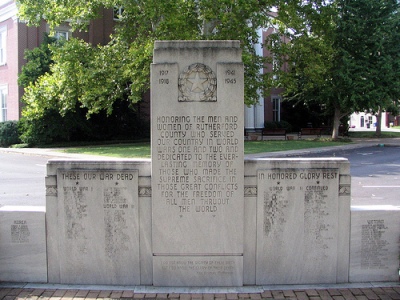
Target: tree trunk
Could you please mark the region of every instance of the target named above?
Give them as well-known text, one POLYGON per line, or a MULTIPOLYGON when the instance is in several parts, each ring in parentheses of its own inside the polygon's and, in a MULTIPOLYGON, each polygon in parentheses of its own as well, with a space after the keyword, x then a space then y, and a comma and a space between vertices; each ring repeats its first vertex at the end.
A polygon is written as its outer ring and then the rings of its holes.
POLYGON ((376 135, 377 137, 381 137, 381 127, 382 111, 380 106, 379 106, 376 116, 377 120, 376 125, 376 135))
POLYGON ((334 115, 333 120, 333 124, 332 139, 338 139, 339 133, 339 129, 341 116, 341 112, 339 108, 337 107, 335 107, 334 115))

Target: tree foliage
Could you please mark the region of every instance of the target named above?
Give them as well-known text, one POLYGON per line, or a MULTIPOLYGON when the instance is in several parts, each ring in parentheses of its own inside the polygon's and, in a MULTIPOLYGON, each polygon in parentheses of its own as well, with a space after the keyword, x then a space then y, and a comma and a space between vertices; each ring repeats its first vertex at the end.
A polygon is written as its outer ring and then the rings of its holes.
POLYGON ((305 106, 312 110, 316 105, 323 105, 327 114, 332 114, 331 103, 336 100, 333 88, 333 74, 336 50, 334 46, 335 32, 335 24, 334 20, 337 14, 336 3, 329 1, 305 1, 279 1, 279 9, 276 21, 276 30, 274 34, 270 35, 266 41, 266 46, 272 52, 276 62, 273 72, 278 75, 274 84, 285 89, 284 98, 289 101, 300 110, 305 106))
POLYGON ((245 67, 245 103, 255 103, 258 98, 257 91, 265 89, 268 81, 259 71, 263 63, 263 58, 256 55, 253 44, 258 40, 257 29, 266 26, 270 20, 269 13, 271 4, 261 0, 225 0, 221 1, 205 0, 185 0, 169 1, 147 0, 98 0, 84 1, 68 0, 64 1, 48 0, 20 0, 20 17, 32 25, 38 25, 42 17, 53 28, 68 19, 73 29, 81 30, 86 28, 88 21, 97 17, 101 7, 112 9, 116 6, 124 7, 108 44, 94 46, 77 39, 70 39, 61 47, 52 47, 54 64, 50 67, 50 72, 40 77, 36 83, 28 86, 25 91, 24 100, 27 104, 25 115, 33 118, 44 113, 47 108, 56 109, 63 113, 79 107, 86 108, 89 116, 105 109, 110 115, 112 111, 113 103, 122 97, 128 98, 131 104, 142 99, 143 93, 149 89, 150 71, 154 41, 161 40, 240 39, 245 67))
POLYGON ((277 32, 268 39, 267 44, 279 62, 275 72, 280 77, 275 84, 286 88, 286 97, 300 103, 319 103, 332 112, 334 129, 332 135, 335 139, 338 135, 338 129, 341 118, 355 111, 372 110, 376 111, 393 106, 393 101, 400 98, 399 89, 400 85, 399 68, 400 59, 399 22, 398 4, 396 0, 349 0, 327 1, 302 1, 280 1, 277 23, 277 32), (282 37, 286 37, 286 43, 280 42, 282 37), (283 66, 288 67, 283 72, 283 66))
MULTIPOLYGON (((62 50, 68 52, 61 54, 65 62, 57 57, 62 64, 53 64, 54 55, 52 49, 57 49, 64 41, 59 42, 52 38, 45 36, 43 43, 37 48, 26 51, 25 57, 27 61, 19 77, 19 83, 26 88, 26 93, 35 93, 34 101, 28 103, 28 108, 19 124, 21 135, 21 140, 25 143, 32 145, 47 144, 56 142, 71 141, 124 139, 145 136, 148 131, 144 126, 140 112, 140 108, 130 109, 129 104, 123 95, 112 103, 112 115, 108 114, 104 109, 97 112, 90 119, 86 119, 87 109, 81 107, 78 101, 71 103, 64 100, 63 93, 74 92, 75 88, 65 85, 67 74, 72 74, 77 68, 71 63, 68 55, 80 55, 86 51, 93 51, 92 47, 80 49, 80 45, 70 44, 62 50), (41 85, 39 90, 37 84, 46 82, 46 85, 41 85), (59 81, 55 75, 64 77, 59 81), (76 49, 83 51, 79 53, 76 49), (75 107, 68 106, 75 105, 75 107)), ((99 76, 100 70, 110 66, 101 66, 95 74, 86 74, 86 76, 99 76)), ((105 92, 100 87, 96 92, 105 92)), ((25 100, 32 100, 28 96, 25 100)), ((72 78, 73 82, 78 76, 72 78)), ((93 62, 87 60, 87 64, 93 62)))
POLYGON ((27 62, 22 68, 21 72, 18 78, 18 84, 21 86, 27 86, 37 81, 39 77, 49 72, 50 72, 50 67, 53 63, 50 47, 51 44, 56 44, 57 40, 45 33, 44 40, 40 45, 40 46, 31 50, 25 50, 25 54, 24 57, 27 62))
POLYGON ((396 107, 400 94, 399 72, 400 64, 400 39, 398 1, 394 0, 196 0, 161 1, 157 0, 91 0, 82 2, 77 0, 19 0, 20 17, 32 25, 38 25, 41 19, 45 19, 52 29, 67 19, 74 30, 84 30, 92 19, 100 17, 101 8, 124 7, 109 43, 103 45, 91 45, 81 40, 71 39, 61 46, 51 46, 54 62, 48 72, 26 87, 24 99, 27 104, 24 114, 28 118, 33 118, 44 114, 46 109, 53 109, 64 114, 77 108, 85 109, 89 116, 104 111, 111 115, 114 103, 126 99, 132 104, 140 100, 144 92, 149 89, 150 71, 154 40, 236 39, 241 41, 245 71, 245 104, 257 103, 258 91, 268 92, 271 87, 285 88, 285 98, 311 107, 318 105, 333 116, 333 138, 337 137, 340 118, 354 111, 370 110, 378 112, 384 109, 396 107), (275 33, 269 36, 265 45, 271 52, 274 69, 272 73, 260 74, 259 70, 267 61, 255 54, 254 45, 258 40, 257 29, 275 27, 275 33))
POLYGON ((340 94, 341 98, 351 104, 353 111, 361 111, 368 110, 377 113, 378 120, 377 133, 380 134, 380 115, 382 110, 390 110, 393 106, 393 101, 397 102, 400 97, 400 23, 399 4, 397 0, 359 0, 355 1, 341 0, 338 6, 339 13, 338 17, 336 47, 338 51, 337 59, 338 63, 335 80, 339 86, 343 88, 340 94))

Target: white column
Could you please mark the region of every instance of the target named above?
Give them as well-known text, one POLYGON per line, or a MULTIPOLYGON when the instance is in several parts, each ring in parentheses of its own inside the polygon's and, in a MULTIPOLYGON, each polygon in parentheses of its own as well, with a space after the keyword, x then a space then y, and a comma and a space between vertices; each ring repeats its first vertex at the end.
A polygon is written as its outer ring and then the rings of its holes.
POLYGON ((260 97, 259 100, 259 104, 255 105, 255 112, 254 110, 255 118, 254 116, 255 122, 255 127, 258 128, 264 128, 264 98, 260 97))
POLYGON ((244 118, 245 128, 248 129, 255 129, 254 109, 254 107, 252 104, 249 108, 247 105, 245 105, 244 110, 244 118))
MULTIPOLYGON (((264 128, 264 99, 262 95, 261 91, 259 91, 259 95, 258 104, 255 105, 254 115, 255 123, 255 128, 264 128)), ((257 44, 255 44, 255 50, 257 55, 259 56, 263 56, 263 50, 262 46, 263 42, 263 29, 260 28, 258 31, 259 39, 257 44)), ((261 68, 259 72, 261 73, 259 74, 263 74, 263 68, 261 68)))
MULTIPOLYGON (((259 91, 258 103, 249 107, 245 105, 245 129, 255 129, 264 128, 264 99, 262 95, 261 91, 259 91)), ((259 38, 258 43, 254 45, 255 51, 258 56, 263 56, 263 47, 262 49, 263 40, 262 36, 264 31, 260 28, 258 31, 259 38)), ((263 72, 262 67, 259 71, 261 75, 263 72)))

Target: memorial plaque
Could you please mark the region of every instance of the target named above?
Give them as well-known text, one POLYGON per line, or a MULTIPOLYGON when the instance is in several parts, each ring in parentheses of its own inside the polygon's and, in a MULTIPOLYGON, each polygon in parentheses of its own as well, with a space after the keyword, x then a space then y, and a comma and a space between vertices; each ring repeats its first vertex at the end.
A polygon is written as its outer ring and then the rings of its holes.
POLYGON ((337 258, 339 170, 334 168, 329 169, 303 168, 276 168, 278 169, 259 170, 257 175, 258 181, 257 210, 257 263, 256 272, 257 284, 292 284, 315 283, 336 283, 337 258))
POLYGON ((129 171, 85 170, 77 169, 75 170, 57 170, 59 208, 60 274, 61 283, 76 284, 140 284, 138 198, 138 171, 129 171))
MULTIPOLYGON (((151 67, 152 141, 152 175, 153 235, 152 242, 154 255, 236 255, 241 256, 243 252, 243 163, 243 69, 239 44, 228 42, 214 41, 155 43, 154 62, 151 67)), ((190 276, 191 269, 186 269, 182 277, 190 276)))
POLYGON ((391 281, 397 281, 399 277, 398 271, 399 267, 400 239, 400 207, 388 206, 374 206, 358 206, 352 207, 351 216, 352 216, 351 233, 350 270, 349 278, 351 282, 391 281))
POLYGON ((156 286, 242 286, 243 258, 240 256, 154 256, 154 280, 153 284, 156 286))
POLYGON ((35 282, 47 282, 46 246, 45 223, 45 211, 44 207, 34 206, 5 206, 0 208, 0 281, 35 282))

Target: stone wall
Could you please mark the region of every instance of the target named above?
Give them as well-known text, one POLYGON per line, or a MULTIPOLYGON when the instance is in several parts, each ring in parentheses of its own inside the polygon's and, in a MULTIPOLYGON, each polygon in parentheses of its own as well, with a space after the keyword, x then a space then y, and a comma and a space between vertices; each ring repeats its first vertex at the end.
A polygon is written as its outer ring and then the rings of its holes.
POLYGON ((398 281, 400 276, 399 272, 400 268, 399 260, 400 256, 400 206, 382 205, 370 205, 366 206, 353 206, 351 212, 351 238, 350 265, 349 282, 398 281))
MULTIPOLYGON (((243 224, 243 272, 236 277, 243 278, 243 285, 330 283, 381 281, 396 281, 398 277, 400 234, 400 211, 398 207, 379 206, 353 207, 350 213, 350 181, 348 161, 340 158, 327 159, 257 159, 244 161, 244 205, 239 215, 243 224)), ((70 284, 157 285, 153 273, 154 254, 153 246, 151 168, 151 160, 107 160, 103 161, 51 160, 48 164, 46 181, 47 203, 46 209, 27 207, 1 207, 0 212, 0 281, 44 282, 70 284)), ((216 256, 206 260, 202 256, 194 255, 178 260, 174 257, 166 261, 169 266, 163 270, 165 276, 178 275, 190 277, 200 272, 230 272, 232 257, 216 256)), ((170 238, 170 242, 185 247, 180 236, 173 232, 158 232, 170 238)), ((220 219, 232 221, 230 216, 217 215, 220 219)), ((217 285, 205 281, 204 286, 217 285)), ((209 243, 203 243, 206 250, 209 243)))
MULTIPOLYGON (((154 237, 162 235, 175 247, 184 249, 191 248, 187 244, 201 244, 203 252, 211 254, 217 243, 230 243, 230 228, 223 237, 211 235, 211 240, 182 239, 180 231, 156 229, 151 223, 153 197, 150 186, 150 161, 103 161, 99 162, 50 160, 48 165, 47 190, 47 209, 49 282, 58 283, 116 284, 145 285, 150 284, 159 285, 157 276, 177 276, 189 280, 175 284, 181 286, 193 286, 191 279, 198 286, 223 285, 207 281, 199 281, 203 274, 213 274, 238 272, 234 264, 244 264, 235 278, 244 278, 242 283, 233 282, 230 286, 276 284, 327 283, 348 282, 350 218, 350 186, 349 165, 347 159, 267 159, 245 160, 244 175, 243 208, 231 215, 229 210, 215 215, 227 227, 236 222, 244 225, 241 229, 243 256, 240 260, 224 253, 207 257, 195 254, 162 258, 160 273, 153 272, 155 262, 153 245, 154 237), (125 272, 132 271, 121 276, 121 266, 127 266, 125 272), (110 210, 116 224, 110 224, 110 210), (84 264, 84 273, 80 268, 84 264), (114 236, 110 236, 110 228, 114 236)), ((194 235, 204 229, 199 226, 191 229, 194 235)), ((206 220, 210 214, 201 214, 206 220)))
POLYGON ((44 207, 27 206, 4 206, 0 208, 0 281, 33 282, 47 282, 47 277, 46 237, 45 226, 45 211, 44 207))

